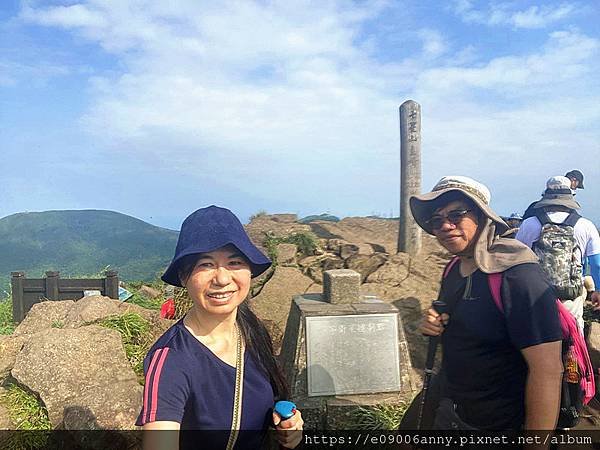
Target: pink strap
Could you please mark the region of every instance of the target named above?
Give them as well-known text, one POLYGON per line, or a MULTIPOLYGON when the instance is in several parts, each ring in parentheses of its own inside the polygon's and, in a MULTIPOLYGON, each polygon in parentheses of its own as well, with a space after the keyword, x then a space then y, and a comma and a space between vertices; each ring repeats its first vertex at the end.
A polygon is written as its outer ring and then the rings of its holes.
MULTIPOLYGON (((576 320, 569 311, 565 308, 560 299, 556 300, 563 338, 572 337, 572 347, 581 375, 580 384, 584 392, 584 404, 587 404, 595 394, 595 382, 592 365, 589 356, 585 342, 578 328, 576 320)), ((504 314, 503 305, 501 299, 501 293, 502 273, 494 273, 488 275, 488 282, 491 293, 497 308, 504 314)))
POLYGON ((456 256, 452 258, 444 270, 443 274, 443 278, 446 278, 453 266, 459 261, 459 257, 457 256, 456 256))
POLYGON ((494 301, 496 305, 500 312, 504 313, 504 310, 501 298, 501 293, 502 273, 493 273, 488 275, 488 282, 491 293, 494 301))

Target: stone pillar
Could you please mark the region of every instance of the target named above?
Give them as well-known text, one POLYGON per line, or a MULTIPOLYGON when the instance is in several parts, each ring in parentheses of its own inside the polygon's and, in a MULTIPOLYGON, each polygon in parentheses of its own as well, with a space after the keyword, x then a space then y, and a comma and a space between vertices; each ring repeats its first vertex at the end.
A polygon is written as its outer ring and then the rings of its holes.
POLYGON ((361 278, 358 272, 348 269, 336 269, 323 272, 323 296, 325 301, 334 304, 351 304, 360 302, 360 284, 361 278))
POLYGON ((20 271, 15 272, 11 272, 11 288, 12 292, 13 314, 13 321, 18 322, 22 321, 25 315, 24 306, 24 287, 25 273, 20 271))
POLYGON ((114 270, 109 270, 105 272, 105 295, 110 298, 115 299, 119 299, 119 285, 118 272, 114 270))
POLYGON ((409 99, 400 106, 401 167, 400 174, 401 191, 400 196, 400 217, 398 243, 398 252, 408 253, 410 255, 415 255, 419 253, 421 248, 421 230, 414 220, 410 211, 409 196, 419 194, 421 190, 421 108, 419 104, 409 99))
POLYGON ((58 286, 60 274, 58 271, 46 271, 45 274, 46 278, 45 279, 45 295, 46 299, 51 300, 59 300, 59 284, 58 286))

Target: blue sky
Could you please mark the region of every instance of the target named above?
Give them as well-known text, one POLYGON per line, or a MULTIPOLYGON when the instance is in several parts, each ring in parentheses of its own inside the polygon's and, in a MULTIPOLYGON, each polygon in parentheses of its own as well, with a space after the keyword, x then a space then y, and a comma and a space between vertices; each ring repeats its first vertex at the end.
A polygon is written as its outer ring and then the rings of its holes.
POLYGON ((397 216, 399 201, 399 104, 410 98, 422 104, 422 190, 428 190, 444 175, 468 175, 486 184, 492 192, 492 206, 502 215, 521 211, 543 191, 546 179, 576 168, 584 172, 586 189, 577 191, 584 215, 600 223, 600 4, 589 1, 338 1, 242 1, 226 2, 129 0, 3 1, 0 7, 0 130, 0 218, 16 212, 55 209, 111 209, 160 225, 177 229, 186 214, 212 203, 231 208, 243 221, 259 210, 277 213, 397 216))

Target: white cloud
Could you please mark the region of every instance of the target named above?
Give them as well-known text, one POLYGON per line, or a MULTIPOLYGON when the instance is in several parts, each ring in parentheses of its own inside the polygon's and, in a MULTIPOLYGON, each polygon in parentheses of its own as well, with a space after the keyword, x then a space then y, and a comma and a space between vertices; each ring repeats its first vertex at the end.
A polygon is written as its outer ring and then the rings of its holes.
POLYGON ((29 84, 35 86, 43 86, 47 83, 49 79, 69 75, 71 71, 70 67, 40 60, 38 60, 34 63, 27 63, 17 62, 10 59, 0 58, 0 86, 10 87, 14 87, 20 84, 29 84))
POLYGON ((466 22, 483 24, 492 26, 501 25, 509 25, 515 28, 523 28, 527 29, 544 28, 554 23, 565 19, 574 14, 577 10, 577 5, 570 3, 563 3, 559 5, 545 5, 539 6, 535 5, 523 10, 513 10, 513 7, 519 3, 502 3, 493 2, 488 5, 487 9, 478 9, 474 7, 472 0, 456 0, 454 4, 454 11, 458 15, 466 22))
POLYGON ((447 45, 441 33, 435 30, 427 29, 423 29, 418 33, 423 42, 423 52, 425 56, 434 58, 439 56, 446 52, 447 48, 447 45))
MULTIPOLYGON (((22 16, 28 21, 73 29, 76 35, 96 43, 118 58, 121 72, 115 75, 97 74, 90 79, 90 105, 81 122, 100 140, 111 143, 115 151, 135 153, 140 160, 173 168, 178 174, 248 183, 276 198, 289 197, 318 202, 330 200, 333 207, 341 193, 346 206, 360 195, 384 196, 397 187, 398 147, 398 105, 408 98, 416 99, 423 107, 424 174, 435 178, 448 173, 481 173, 484 181, 499 172, 584 155, 600 137, 596 125, 600 116, 600 95, 597 84, 599 40, 574 29, 549 33, 545 44, 533 52, 487 57, 471 44, 453 51, 452 40, 433 28, 414 28, 423 46, 413 53, 414 34, 394 44, 408 49, 392 62, 379 62, 371 52, 379 43, 363 33, 365 23, 384 11, 385 3, 367 3, 360 7, 332 1, 312 2, 230 2, 217 6, 192 0, 172 2, 109 0, 91 0, 78 7, 33 9, 22 16), (310 179, 331 180, 330 190, 310 179)), ((499 7, 481 13, 465 0, 456 5, 465 20, 530 27, 540 16, 548 23, 570 14, 568 7, 510 12, 499 7)))

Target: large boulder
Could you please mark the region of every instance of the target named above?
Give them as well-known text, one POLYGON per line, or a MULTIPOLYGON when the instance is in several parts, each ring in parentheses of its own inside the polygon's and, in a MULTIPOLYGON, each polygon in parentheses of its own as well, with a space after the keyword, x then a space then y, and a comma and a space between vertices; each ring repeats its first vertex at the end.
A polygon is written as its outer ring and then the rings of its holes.
POLYGON ((75 302, 72 300, 66 300, 64 301, 47 301, 34 304, 22 322, 16 328, 13 335, 28 335, 36 333, 46 329, 54 328, 61 328, 65 325, 68 314, 75 302))
POLYGON ((289 313, 293 296, 300 294, 321 292, 321 286, 317 284, 311 279, 302 274, 301 270, 291 267, 283 267, 277 266, 272 277, 262 290, 259 295, 250 300, 250 306, 260 319, 266 322, 271 333, 276 353, 278 353, 289 313))
POLYGON ((124 352, 120 334, 116 331, 93 325, 74 329, 50 329, 30 336, 17 357, 11 373, 17 381, 39 395, 46 407, 53 427, 73 428, 73 422, 80 429, 100 428, 105 429, 133 429, 135 420, 140 409, 143 389, 138 383, 135 375, 124 352))
POLYGON ((395 286, 399 284, 409 276, 410 256, 405 253, 398 253, 390 257, 385 264, 367 276, 367 281, 371 283, 379 283, 391 286, 395 286))
POLYGON ((173 322, 161 319, 159 311, 147 309, 135 304, 132 304, 103 296, 88 296, 76 301, 69 310, 65 320, 65 328, 75 328, 100 321, 110 316, 121 315, 128 313, 136 313, 154 325, 164 330, 171 326, 173 322))
POLYGON ((361 274, 361 283, 364 283, 370 275, 386 263, 388 258, 386 254, 380 253, 370 255, 356 254, 347 259, 345 263, 346 268, 356 271, 361 274))
POLYGON ((10 372, 14 365, 17 356, 30 336, 26 335, 11 335, 9 336, 0 336, 0 384, 3 384, 10 374, 10 372))

